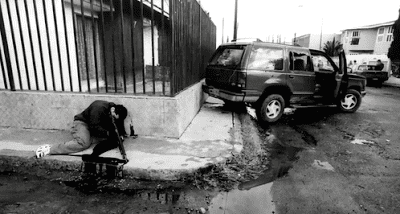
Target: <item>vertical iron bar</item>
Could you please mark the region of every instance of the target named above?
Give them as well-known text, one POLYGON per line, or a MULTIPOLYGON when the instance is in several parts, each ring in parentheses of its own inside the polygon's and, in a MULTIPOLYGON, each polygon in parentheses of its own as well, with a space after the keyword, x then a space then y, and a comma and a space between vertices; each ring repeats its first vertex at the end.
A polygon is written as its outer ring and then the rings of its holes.
POLYGON ((82 25, 83 37, 84 45, 85 57, 86 74, 87 76, 88 91, 90 94, 91 89, 90 88, 90 83, 89 68, 88 55, 88 51, 86 37, 85 17, 84 13, 83 0, 81 0, 81 7, 82 25))
MULTIPOLYGON (((21 75, 20 73, 19 60, 16 46, 15 37, 13 29, 12 21, 11 16, 11 14, 9 2, 10 1, 6 0, 8 15, 10 27, 10 29, 12 36, 12 41, 15 57, 16 61, 17 69, 19 80, 20 90, 23 90, 22 85, 21 75)), ((11 72, 11 69, 8 71, 11 72)), ((6 41, 8 40, 3 40, 6 41)), ((4 34, 5 36, 5 33, 4 34)))
POLYGON ((173 75, 175 71, 176 68, 175 63, 175 35, 176 37, 175 28, 175 19, 174 0, 169 0, 169 12, 171 31, 171 40, 170 45, 171 43, 170 51, 171 49, 171 53, 170 64, 171 62, 170 71, 169 77, 170 79, 170 95, 171 97, 174 96, 174 82, 173 75))
POLYGON ((155 52, 154 45, 154 9, 153 0, 151 0, 151 40, 152 50, 151 48, 152 54, 152 74, 153 90, 153 94, 155 94, 155 61, 154 50, 155 52))
POLYGON ((134 22, 134 18, 133 13, 134 15, 133 4, 133 0, 130 0, 131 18, 131 42, 132 60, 132 65, 133 83, 133 93, 136 94, 136 83, 135 74, 136 76, 135 68, 135 64, 134 59, 135 61, 134 44, 134 26, 135 28, 134 22))
POLYGON ((46 75, 44 61, 43 53, 42 42, 41 43, 42 37, 40 31, 38 16, 37 7, 37 3, 33 1, 35 14, 36 23, 37 33, 39 45, 40 54, 41 64, 43 76, 44 86, 46 92, 47 90, 47 86, 46 75))
POLYGON ((90 0, 91 16, 92 29, 93 37, 94 55, 95 70, 96 82, 96 87, 98 93, 99 91, 99 78, 98 74, 97 57, 97 50, 96 35, 95 24, 94 20, 93 5, 93 0, 90 0))
POLYGON ((176 0, 175 0, 176 18, 175 23, 176 21, 176 41, 175 45, 176 51, 175 55, 176 59, 176 67, 174 79, 175 83, 174 82, 175 87, 174 89, 174 93, 177 93, 178 89, 179 80, 178 79, 180 75, 180 61, 177 59, 181 59, 181 53, 180 48, 181 36, 180 29, 181 31, 180 18, 180 11, 179 6, 180 2, 176 0))
POLYGON ((51 69, 52 81, 53 91, 56 91, 55 81, 54 76, 54 72, 52 56, 50 37, 48 25, 47 16, 47 12, 46 7, 45 0, 43 0, 43 8, 45 23, 47 39, 48 48, 49 52, 49 56, 51 69))
POLYGON ((65 10, 65 2, 64 0, 60 1, 62 2, 63 22, 64 27, 65 41, 67 42, 65 42, 67 54, 67 60, 68 66, 69 78, 70 86, 70 90, 73 91, 73 85, 71 69, 70 58, 69 42, 68 39, 67 26, 65 10))
POLYGON ((77 21, 75 12, 74 7, 74 0, 71 0, 71 5, 72 9, 71 11, 73 19, 74 33, 75 46, 76 58, 77 70, 78 80, 79 92, 82 92, 81 79, 80 70, 79 59, 78 40, 78 36, 77 21))
MULTIPOLYGON (((179 2, 179 20, 178 18, 179 24, 179 31, 180 37, 179 41, 182 41, 182 45, 180 42, 179 45, 179 55, 180 55, 179 59, 183 59, 184 58, 183 47, 184 49, 183 27, 183 18, 184 20, 183 14, 183 10, 182 6, 183 2, 184 1, 179 2)), ((177 75, 178 80, 179 79, 178 83, 177 92, 181 90, 182 82, 182 72, 185 61, 183 60, 179 62, 179 75, 177 75)))
POLYGON ((31 28, 30 22, 28 9, 27 6, 27 0, 24 0, 25 11, 27 19, 26 21, 27 21, 29 37, 30 41, 30 45, 32 53, 32 59, 34 72, 35 78, 36 90, 39 90, 38 77, 37 73, 36 62, 35 58, 33 42, 31 28))
MULTIPOLYGON (((117 76, 116 71, 117 73, 116 66, 115 47, 114 32, 115 31, 111 30, 112 41, 112 45, 113 61, 113 65, 114 83, 114 88, 116 94, 117 92, 117 76)), ((114 18, 113 10, 114 10, 113 0, 110 0, 111 24, 111 26, 113 26, 114 18)))
MULTIPOLYGON (((176 5, 177 12, 177 17, 176 21, 177 27, 177 37, 176 48, 177 52, 176 54, 177 59, 182 59, 181 45, 182 38, 181 33, 181 13, 180 6, 181 2, 179 1, 175 1, 176 5)), ((181 75, 180 71, 182 62, 179 60, 176 61, 177 66, 175 76, 175 92, 176 94, 179 90, 179 83, 181 75)))
POLYGON ((56 15, 55 9, 56 10, 55 4, 55 0, 52 0, 52 5, 54 20, 55 30, 56 38, 57 48, 58 58, 59 62, 60 76, 62 91, 65 91, 64 86, 64 81, 62 65, 61 57, 60 46, 59 38, 58 27, 56 15))
POLYGON ((143 0, 140 0, 140 4, 141 4, 140 8, 140 12, 142 24, 141 28, 142 42, 142 48, 141 52, 142 52, 141 56, 142 64, 142 69, 143 81, 142 79, 143 85, 143 94, 146 94, 146 87, 145 72, 144 55, 144 23, 143 6, 143 0))
POLYGON ((200 3, 199 5, 199 50, 200 58, 199 56, 200 62, 200 70, 204 70, 203 64, 204 64, 202 56, 203 49, 202 46, 202 30, 201 32, 202 28, 202 18, 201 13, 202 15, 202 9, 200 3))
MULTIPOLYGON (((8 85, 7 83, 5 69, 3 63, 1 52, 0 53, 0 66, 2 71, 3 79, 5 87, 5 89, 8 89, 8 85)), ((3 21, 1 16, 0 18, 0 22, 1 22, 3 21)), ((0 6, 0 10, 1 12, 1 8, 0 6)))
POLYGON ((30 85, 29 70, 28 72, 27 58, 25 44, 23 38, 23 33, 22 28, 20 15, 19 8, 18 0, 15 1, 16 6, 15 4, 17 15, 18 24, 19 28, 20 38, 22 46, 23 55, 25 68, 26 76, 27 80, 28 90, 32 89, 31 88, 30 85))
POLYGON ((124 43, 124 19, 123 12, 124 14, 123 5, 123 0, 120 0, 120 7, 121 13, 120 11, 121 21, 121 70, 123 75, 124 93, 126 93, 127 92, 126 85, 125 66, 125 56, 124 52, 125 48, 124 43))
POLYGON ((103 53, 103 59, 104 65, 103 63, 104 68, 104 72, 105 86, 105 90, 107 94, 108 92, 108 83, 107 78, 106 65, 105 42, 105 35, 104 28, 105 24, 104 21, 103 4, 103 0, 100 0, 101 15, 102 27, 102 37, 103 53))
POLYGON ((162 67, 161 65, 162 83, 162 94, 165 95, 165 70, 166 62, 165 64, 166 57, 164 57, 166 52, 166 50, 164 50, 165 46, 165 35, 166 35, 165 31, 164 14, 164 0, 162 0, 161 3, 162 3, 161 10, 161 19, 162 31, 161 35, 162 47, 163 47, 161 55, 162 55, 164 61, 162 67))

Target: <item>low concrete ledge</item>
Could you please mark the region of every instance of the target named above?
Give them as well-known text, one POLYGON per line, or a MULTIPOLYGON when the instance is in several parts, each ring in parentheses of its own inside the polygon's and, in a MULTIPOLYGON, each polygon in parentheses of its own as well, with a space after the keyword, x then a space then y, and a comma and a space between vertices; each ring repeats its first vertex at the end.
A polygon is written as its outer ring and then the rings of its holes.
POLYGON ((129 133, 129 125, 132 121, 136 134, 144 136, 153 136, 179 138, 196 115, 204 101, 204 96, 201 88, 202 82, 198 82, 174 97, 136 96, 123 94, 98 94, 76 93, 46 92, 22 91, 0 91, 0 115, 0 127, 10 127, 19 128, 69 130, 72 124, 73 117, 82 111, 91 103, 96 100, 105 100, 123 105, 128 109, 129 117, 125 120, 127 133, 129 133))

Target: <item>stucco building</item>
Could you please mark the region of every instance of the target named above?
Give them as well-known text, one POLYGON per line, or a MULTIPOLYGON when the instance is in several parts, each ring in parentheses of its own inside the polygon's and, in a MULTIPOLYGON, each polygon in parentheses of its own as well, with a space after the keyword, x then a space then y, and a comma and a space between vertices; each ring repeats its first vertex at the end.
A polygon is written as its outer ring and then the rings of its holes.
POLYGON ((393 27, 394 21, 370 25, 352 28, 343 30, 342 35, 341 42, 345 51, 350 55, 366 54, 385 55, 388 53, 388 50, 393 39, 393 27))

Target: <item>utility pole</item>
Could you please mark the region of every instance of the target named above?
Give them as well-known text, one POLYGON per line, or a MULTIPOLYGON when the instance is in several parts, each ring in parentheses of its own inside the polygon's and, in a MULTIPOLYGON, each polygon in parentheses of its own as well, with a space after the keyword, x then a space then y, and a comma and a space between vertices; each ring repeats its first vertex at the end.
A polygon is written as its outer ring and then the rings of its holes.
POLYGON ((234 31, 233 40, 236 40, 237 38, 237 16, 238 4, 238 0, 235 0, 235 7, 234 22, 234 31))
POLYGON ((224 43, 224 17, 222 20, 222 43, 224 43))
POLYGON ((321 21, 321 26, 320 39, 319 50, 322 50, 322 35, 323 21, 323 17, 321 21))

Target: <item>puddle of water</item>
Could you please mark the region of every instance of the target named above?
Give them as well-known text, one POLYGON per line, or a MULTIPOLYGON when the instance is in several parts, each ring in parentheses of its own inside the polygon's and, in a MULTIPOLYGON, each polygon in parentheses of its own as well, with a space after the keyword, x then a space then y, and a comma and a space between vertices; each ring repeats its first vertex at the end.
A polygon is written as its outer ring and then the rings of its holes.
POLYGON ((228 214, 247 213, 258 214, 275 213, 275 205, 272 198, 271 192, 271 188, 273 183, 269 183, 264 185, 253 188, 250 190, 238 190, 238 189, 228 192, 221 193, 214 198, 212 200, 209 207, 209 214, 228 214))
POLYGON ((374 144, 374 142, 366 140, 360 139, 354 139, 354 140, 350 142, 353 144, 361 145, 368 144, 374 144))
MULTIPOLYGON (((271 193, 271 188, 274 180, 286 176, 291 168, 293 167, 293 163, 298 159, 297 153, 303 149, 286 145, 279 140, 275 140, 266 146, 268 151, 270 154, 268 165, 268 169, 265 170, 262 175, 255 179, 239 184, 238 189, 227 192, 221 193, 212 199, 209 209, 211 214, 246 213, 262 214, 269 213, 275 213, 275 207, 271 193)), ((268 127, 273 129, 276 127, 268 127)))
POLYGON ((154 182, 147 185, 144 183, 136 184, 137 187, 132 186, 127 188, 115 188, 114 184, 108 185, 107 181, 101 182, 89 179, 80 179, 82 180, 64 181, 64 184, 88 195, 93 195, 91 196, 102 194, 113 195, 125 198, 133 203, 140 203, 140 201, 146 201, 158 205, 153 207, 149 207, 147 211, 155 209, 158 207, 170 214, 175 213, 193 213, 197 213, 205 209, 210 201, 209 195, 215 195, 217 193, 194 189, 184 185, 180 187, 176 186, 172 186, 167 188, 159 188, 154 185, 154 182))

